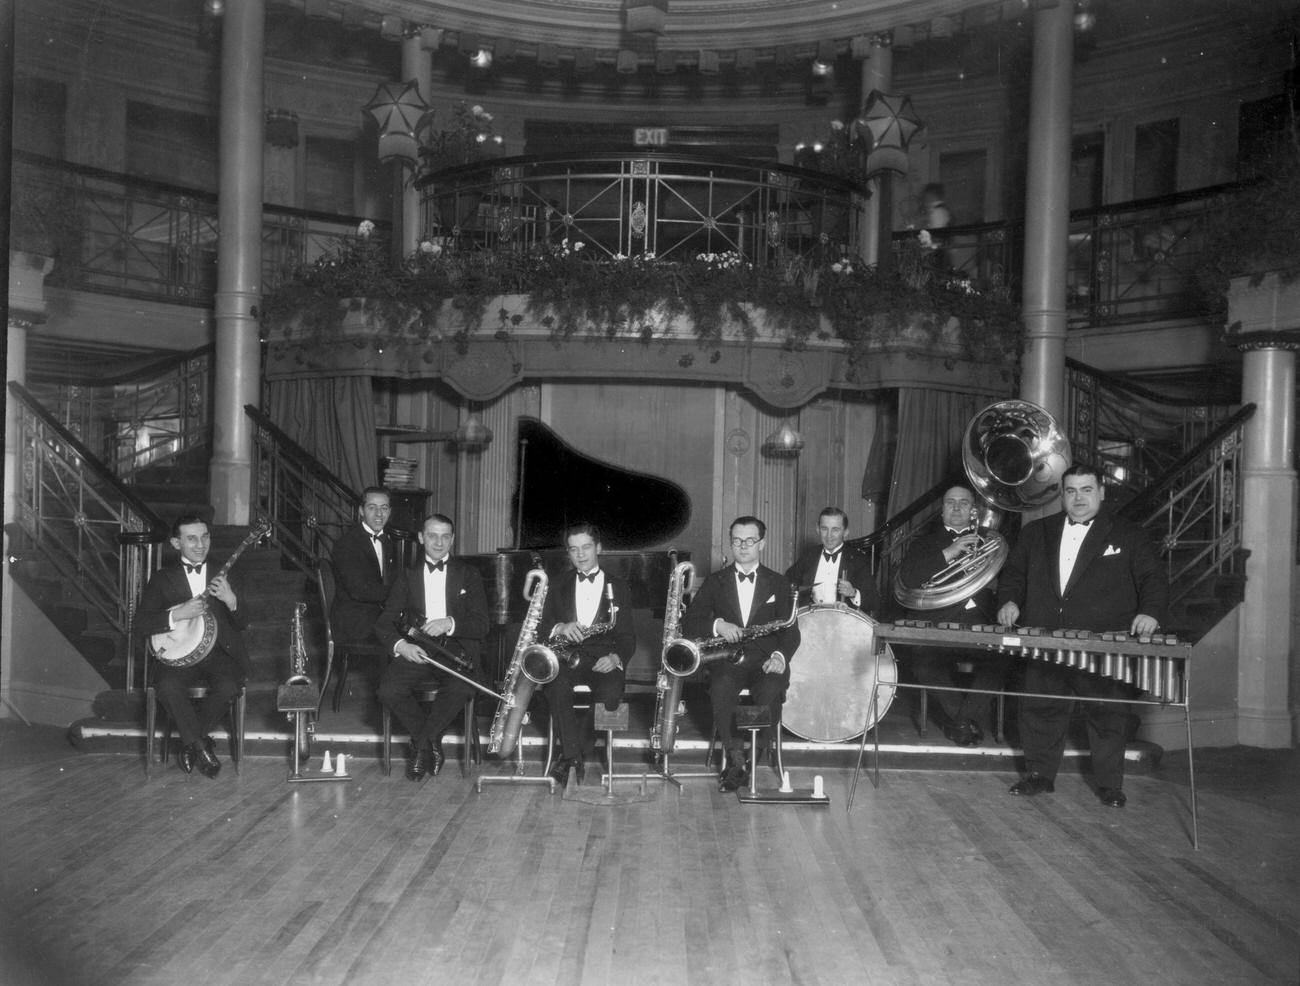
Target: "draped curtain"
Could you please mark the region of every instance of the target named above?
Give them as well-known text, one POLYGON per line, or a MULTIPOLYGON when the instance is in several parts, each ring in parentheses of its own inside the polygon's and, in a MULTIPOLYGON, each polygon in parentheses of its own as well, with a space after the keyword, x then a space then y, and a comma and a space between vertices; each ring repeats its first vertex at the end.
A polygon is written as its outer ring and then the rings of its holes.
POLYGON ((888 503, 888 515, 893 516, 939 482, 949 479, 957 482, 964 474, 961 461, 961 443, 967 426, 976 413, 988 403, 987 397, 975 394, 900 387, 898 401, 897 448, 888 503))
POLYGON ((276 425, 357 493, 378 481, 378 445, 371 378, 363 376, 271 380, 268 385, 268 415, 276 425))

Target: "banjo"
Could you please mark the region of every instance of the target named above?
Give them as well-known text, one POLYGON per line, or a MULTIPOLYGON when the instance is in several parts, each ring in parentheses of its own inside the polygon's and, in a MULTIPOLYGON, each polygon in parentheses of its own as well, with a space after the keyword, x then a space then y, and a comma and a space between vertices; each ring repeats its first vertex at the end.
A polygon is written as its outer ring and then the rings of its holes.
MULTIPOLYGON (((164 664, 171 667, 182 668, 194 665, 206 658, 214 646, 217 635, 217 622, 210 610, 205 609, 201 616, 177 622, 173 629, 150 636, 150 646, 156 658, 164 664)), ((251 531, 226 561, 214 579, 226 576, 240 556, 246 549, 266 537, 271 531, 270 520, 265 520, 251 531)), ((197 598, 207 600, 205 592, 197 598)))

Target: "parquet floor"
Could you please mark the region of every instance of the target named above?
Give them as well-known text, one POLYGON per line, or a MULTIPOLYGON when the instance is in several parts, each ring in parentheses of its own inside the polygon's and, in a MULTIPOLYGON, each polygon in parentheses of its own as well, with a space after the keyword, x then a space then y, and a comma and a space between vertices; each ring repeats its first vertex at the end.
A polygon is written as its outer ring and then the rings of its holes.
MULTIPOLYGON (((1130 776, 1126 810, 1103 809, 1080 775, 1062 775, 1053 796, 1022 800, 1005 794, 1011 777, 990 771, 886 770, 879 789, 860 784, 852 811, 844 810, 849 770, 824 769, 831 807, 746 806, 706 781, 689 781, 681 794, 656 784, 638 801, 636 783, 621 782, 625 803, 600 806, 532 786, 488 786, 479 794, 454 763, 422 785, 382 775, 375 761, 357 761, 350 782, 290 786, 283 758, 258 756, 212 781, 165 766, 146 784, 138 756, 73 750, 58 735, 0 722, 0 844, 3 848, 0 981, 7 986, 242 986, 246 984, 747 984, 1198 984, 1297 983, 1300 870, 1293 791, 1275 799, 1229 768, 1200 782, 1201 851, 1191 848, 1186 786, 1175 776, 1130 776)), ((1282 770, 1259 771, 1267 784, 1293 784, 1296 752, 1285 750, 1282 770)), ((599 792, 590 771, 583 794, 599 792)))

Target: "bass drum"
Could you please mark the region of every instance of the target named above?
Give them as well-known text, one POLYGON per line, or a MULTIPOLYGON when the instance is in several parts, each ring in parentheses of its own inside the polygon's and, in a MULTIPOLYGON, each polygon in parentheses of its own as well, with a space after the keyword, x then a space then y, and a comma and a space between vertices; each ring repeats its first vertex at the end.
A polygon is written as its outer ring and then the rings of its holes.
POLYGON ((797 616, 801 642, 790 664, 790 683, 782 713, 782 725, 798 737, 817 742, 843 742, 862 735, 864 727, 869 730, 882 717, 894 698, 898 672, 892 651, 887 644, 877 666, 875 639, 876 622, 861 612, 839 603, 802 608, 797 616), (878 665, 880 682, 873 716, 867 720, 878 665))

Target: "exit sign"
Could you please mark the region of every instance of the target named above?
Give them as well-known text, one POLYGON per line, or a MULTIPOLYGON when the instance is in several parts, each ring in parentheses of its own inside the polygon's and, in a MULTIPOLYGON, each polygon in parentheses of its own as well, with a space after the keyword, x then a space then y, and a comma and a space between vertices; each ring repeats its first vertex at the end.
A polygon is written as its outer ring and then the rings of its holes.
POLYGON ((634 131, 634 145, 639 146, 662 147, 669 145, 669 130, 665 127, 636 127, 634 131))

